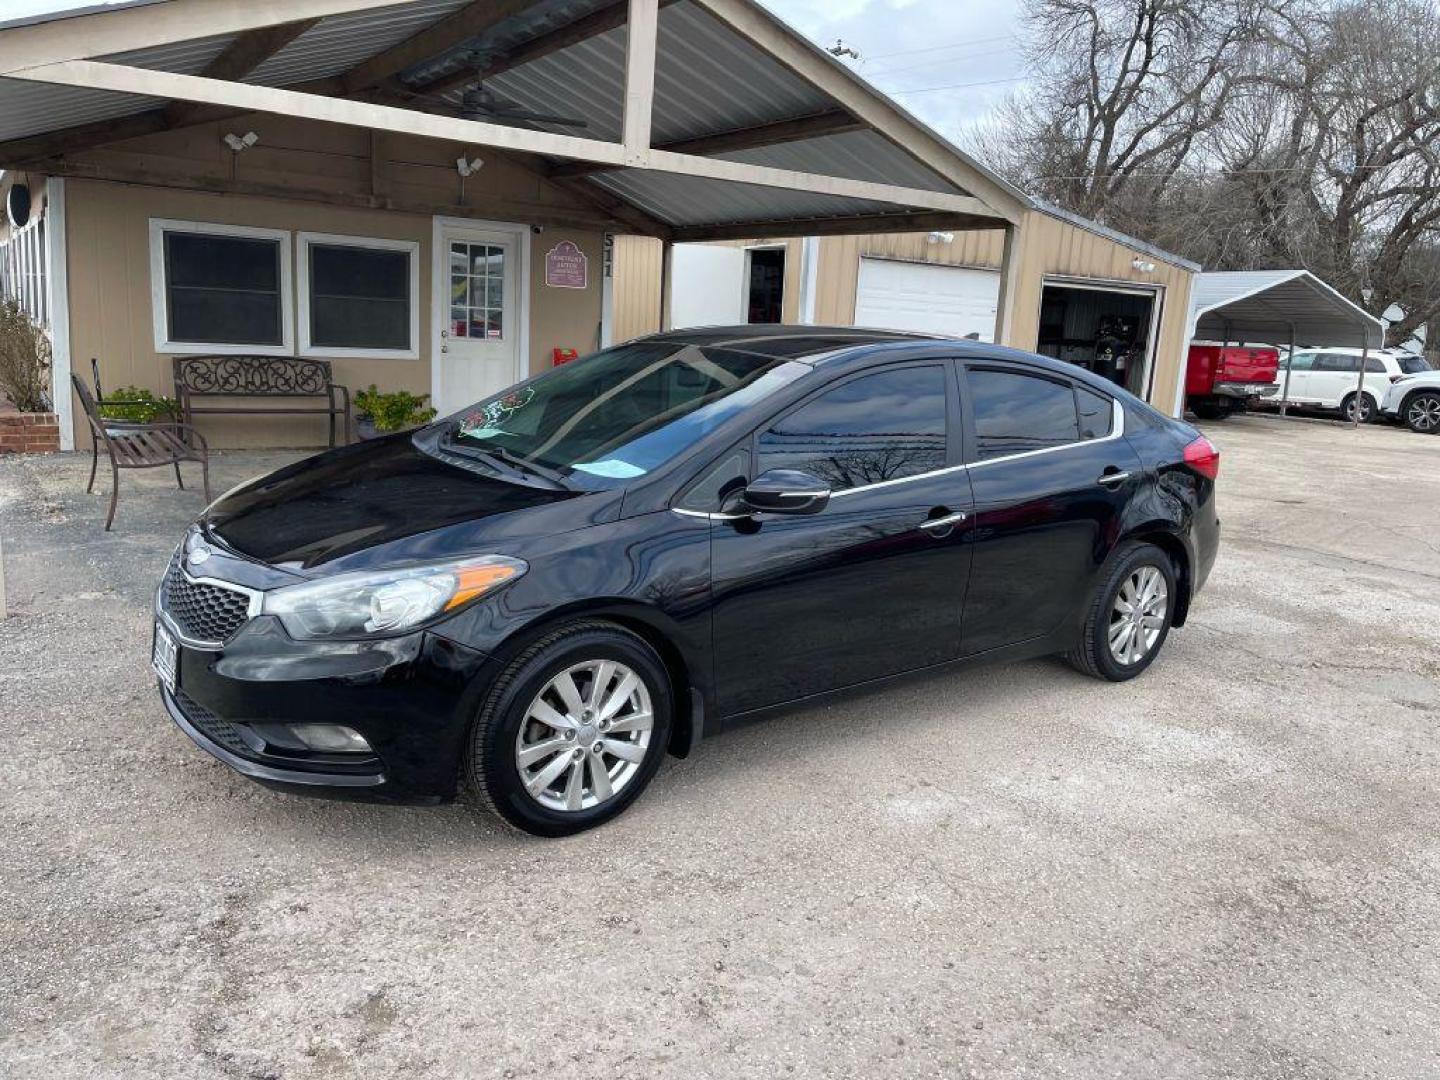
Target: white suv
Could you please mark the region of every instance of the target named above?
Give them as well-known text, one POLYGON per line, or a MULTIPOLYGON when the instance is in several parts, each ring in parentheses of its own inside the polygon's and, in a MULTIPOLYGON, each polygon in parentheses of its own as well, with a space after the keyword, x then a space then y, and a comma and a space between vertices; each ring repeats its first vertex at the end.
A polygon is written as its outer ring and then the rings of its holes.
POLYGON ((1382 403, 1382 414, 1403 423, 1413 431, 1429 434, 1440 434, 1440 372, 1428 370, 1428 366, 1418 374, 1407 374, 1392 383, 1382 403))
MULTIPOLYGON (((1355 396, 1363 352, 1357 348, 1296 349, 1291 366, 1288 397, 1290 403, 1309 407, 1340 410, 1346 419, 1354 420, 1355 396)), ((1430 370, 1425 360, 1408 352, 1387 349, 1370 351, 1367 360, 1360 420, 1365 423, 1375 419, 1391 385, 1407 375, 1430 370)), ((1283 357, 1274 382, 1284 393, 1286 366, 1283 357)), ((1279 404, 1280 396, 1268 398, 1267 404, 1279 404)))

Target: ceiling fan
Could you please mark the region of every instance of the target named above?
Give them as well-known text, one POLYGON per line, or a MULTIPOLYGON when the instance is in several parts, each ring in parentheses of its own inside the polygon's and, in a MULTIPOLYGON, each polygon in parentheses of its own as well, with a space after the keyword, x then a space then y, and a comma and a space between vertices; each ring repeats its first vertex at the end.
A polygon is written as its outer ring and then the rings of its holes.
POLYGON ((459 106, 441 96, 406 92, 406 96, 427 103, 429 111, 451 114, 467 120, 508 122, 519 126, 530 127, 542 124, 579 128, 587 127, 587 121, 581 118, 535 111, 519 102, 503 97, 477 81, 464 89, 459 106))

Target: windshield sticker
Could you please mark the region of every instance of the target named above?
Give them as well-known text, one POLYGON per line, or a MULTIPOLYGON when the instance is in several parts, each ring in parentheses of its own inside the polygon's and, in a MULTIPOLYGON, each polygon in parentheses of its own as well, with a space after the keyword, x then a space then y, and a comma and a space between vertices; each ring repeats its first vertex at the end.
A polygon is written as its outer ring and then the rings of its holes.
POLYGON ((644 475, 646 470, 630 463, 619 459, 609 459, 601 461, 575 464, 572 468, 589 474, 607 478, 626 479, 644 475))
POLYGON ((499 429, 503 423, 531 401, 534 396, 534 388, 526 387, 490 402, 463 417, 460 422, 460 432, 464 435, 477 438, 487 438, 504 433, 499 429))

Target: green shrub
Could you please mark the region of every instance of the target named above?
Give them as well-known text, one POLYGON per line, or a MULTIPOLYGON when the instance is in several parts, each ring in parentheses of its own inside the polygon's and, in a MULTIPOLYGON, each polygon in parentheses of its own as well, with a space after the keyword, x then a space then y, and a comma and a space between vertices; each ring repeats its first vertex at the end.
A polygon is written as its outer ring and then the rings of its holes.
POLYGON ((106 403, 100 410, 103 417, 107 419, 145 423, 174 421, 179 415, 177 403, 168 397, 155 397, 149 390, 133 386, 125 386, 107 396, 106 403))
POLYGON ((423 425, 436 416, 436 410, 426 405, 430 395, 416 395, 406 391, 380 393, 374 383, 369 388, 356 392, 355 401, 358 419, 369 420, 380 432, 394 432, 423 425))
POLYGON ((49 412, 51 352, 49 340, 41 327, 35 324, 16 301, 6 300, 0 303, 0 391, 22 412, 49 412))

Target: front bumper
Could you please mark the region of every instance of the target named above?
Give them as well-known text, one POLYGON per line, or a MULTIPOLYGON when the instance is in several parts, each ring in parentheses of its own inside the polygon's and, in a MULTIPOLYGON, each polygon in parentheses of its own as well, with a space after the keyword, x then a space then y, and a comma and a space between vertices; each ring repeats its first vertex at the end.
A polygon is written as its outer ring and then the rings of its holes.
POLYGON ((481 689, 488 684, 488 658, 436 634, 423 632, 379 643, 297 642, 286 635, 277 620, 263 616, 251 620, 222 650, 209 650, 178 644, 176 692, 158 687, 167 713, 192 741, 235 771, 262 784, 304 794, 387 802, 434 802, 454 797, 467 731, 481 689), (266 738, 267 728, 293 723, 334 723, 349 726, 364 736, 374 753, 347 754, 297 750, 266 738))

